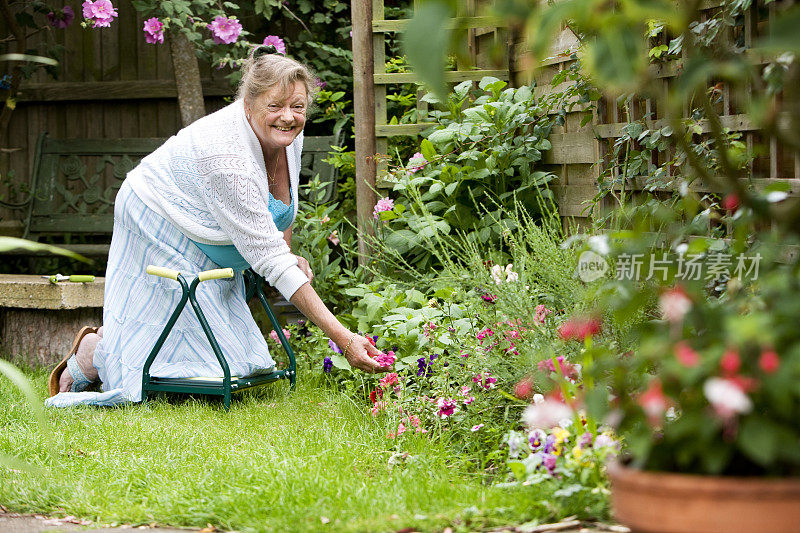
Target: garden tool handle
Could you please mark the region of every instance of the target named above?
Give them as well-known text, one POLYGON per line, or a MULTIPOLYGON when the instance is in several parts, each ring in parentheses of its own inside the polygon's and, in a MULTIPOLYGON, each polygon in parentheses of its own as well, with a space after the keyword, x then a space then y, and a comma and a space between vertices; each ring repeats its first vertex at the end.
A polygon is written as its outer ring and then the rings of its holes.
POLYGON ((214 269, 200 272, 197 276, 198 280, 201 282, 214 279, 233 278, 234 276, 234 272, 232 268, 223 268, 221 269, 214 269))
POLYGON ((89 283, 95 280, 95 275, 71 275, 67 278, 69 282, 84 283, 89 283))
POLYGON ((180 273, 178 271, 164 267, 161 267, 152 265, 148 265, 145 271, 149 274, 166 278, 170 279, 177 280, 180 273))

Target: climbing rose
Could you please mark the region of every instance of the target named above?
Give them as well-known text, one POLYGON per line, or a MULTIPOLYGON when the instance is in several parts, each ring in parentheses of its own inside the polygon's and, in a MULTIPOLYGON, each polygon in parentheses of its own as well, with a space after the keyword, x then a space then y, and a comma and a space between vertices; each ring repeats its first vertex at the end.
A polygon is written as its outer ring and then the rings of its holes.
POLYGON ((92 28, 105 27, 109 27, 114 17, 118 17, 118 13, 110 0, 95 0, 94 2, 87 0, 82 4, 83 10, 83 15, 87 22, 92 24, 92 28))
POLYGON ((374 208, 373 214, 375 219, 379 219, 379 213, 392 210, 394 206, 393 200, 389 198, 380 198, 374 208))
POLYGON ((53 27, 59 29, 65 29, 72 23, 75 17, 75 14, 71 6, 67 5, 61 11, 55 12, 51 11, 46 16, 49 24, 53 27))
POLYGON ((276 49, 277 53, 284 55, 286 54, 286 48, 285 43, 280 37, 273 35, 268 35, 264 40, 262 44, 265 45, 273 45, 276 49))
POLYGON ((235 17, 228 18, 221 16, 216 16, 213 21, 208 26, 212 33, 212 37, 215 43, 220 44, 230 44, 235 43, 242 30, 242 26, 235 17))
POLYGON ((164 40, 164 25, 157 17, 152 17, 144 22, 143 30, 145 34, 145 41, 150 44, 157 44, 155 43, 163 44, 164 40))

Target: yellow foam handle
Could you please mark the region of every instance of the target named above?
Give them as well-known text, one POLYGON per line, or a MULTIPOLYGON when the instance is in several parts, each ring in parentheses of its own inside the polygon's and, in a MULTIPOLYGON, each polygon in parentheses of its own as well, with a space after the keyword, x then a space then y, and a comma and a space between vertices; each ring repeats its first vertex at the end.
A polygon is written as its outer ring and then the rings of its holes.
POLYGON ((215 279, 230 278, 234 278, 234 272, 232 268, 225 268, 221 269, 216 269, 199 272, 197 276, 200 282, 215 279))
POLYGON ((148 265, 145 271, 149 274, 158 276, 170 279, 177 280, 177 278, 180 273, 178 271, 164 267, 160 267, 152 265, 148 265))

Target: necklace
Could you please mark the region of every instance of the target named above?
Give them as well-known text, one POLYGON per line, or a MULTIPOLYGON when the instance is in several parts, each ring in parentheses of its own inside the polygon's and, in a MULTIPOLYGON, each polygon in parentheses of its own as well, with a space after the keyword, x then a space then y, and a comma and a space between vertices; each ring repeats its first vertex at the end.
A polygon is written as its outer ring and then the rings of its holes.
POLYGON ((268 182, 269 184, 274 185, 276 181, 277 176, 276 175, 279 162, 280 158, 280 154, 275 158, 275 162, 272 173, 268 173, 268 182))

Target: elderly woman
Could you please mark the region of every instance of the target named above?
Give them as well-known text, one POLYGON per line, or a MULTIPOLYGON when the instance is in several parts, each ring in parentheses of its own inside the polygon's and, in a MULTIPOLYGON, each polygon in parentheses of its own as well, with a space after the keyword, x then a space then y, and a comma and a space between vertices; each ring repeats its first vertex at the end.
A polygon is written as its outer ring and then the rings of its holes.
MULTIPOLYGON (((115 201, 114 226, 106 277, 103 328, 84 328, 78 335, 71 351, 51 374, 49 405, 97 404, 108 405, 141 400, 142 370, 146 357, 181 296, 178 286, 144 272, 150 264, 190 273, 221 267, 233 267, 237 272, 234 279, 201 283, 197 296, 234 375, 245 376, 272 370, 275 363, 246 303, 242 270, 252 268, 328 335, 338 346, 347 347, 345 356, 354 367, 367 371, 380 371, 380 365, 370 357, 380 353, 365 337, 348 330, 331 314, 310 284, 313 275, 306 260, 291 253, 291 226, 298 209, 298 187, 304 125, 316 88, 314 76, 304 65, 283 56, 267 53, 259 46, 245 63, 237 101, 191 124, 173 136, 129 173, 115 201), (81 392, 99 379, 103 392, 81 392)), ((158 377, 218 376, 221 370, 194 313, 185 312, 181 315, 150 371, 158 377)))

